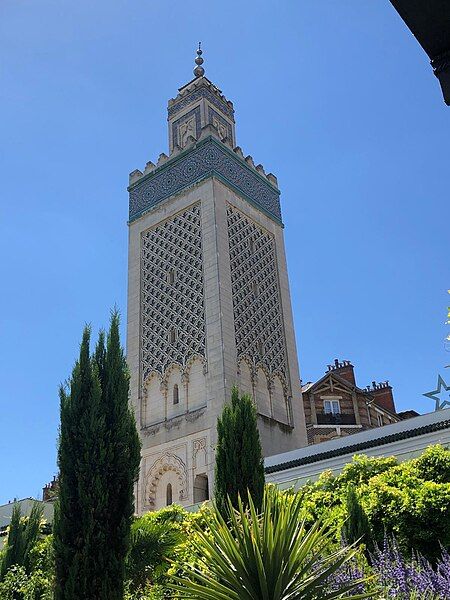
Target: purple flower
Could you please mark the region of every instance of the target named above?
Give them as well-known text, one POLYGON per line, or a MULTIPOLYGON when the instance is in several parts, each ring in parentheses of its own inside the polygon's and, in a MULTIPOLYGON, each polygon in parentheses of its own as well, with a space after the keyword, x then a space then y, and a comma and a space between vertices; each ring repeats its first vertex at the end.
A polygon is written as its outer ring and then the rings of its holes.
POLYGON ((382 550, 378 547, 372 557, 373 568, 380 584, 385 590, 389 597, 404 600, 409 599, 412 593, 427 594, 433 595, 433 598, 450 599, 450 556, 446 550, 442 548, 442 557, 435 568, 423 557, 418 553, 414 553, 410 560, 406 561, 401 553, 395 538, 390 539, 385 537, 382 550))

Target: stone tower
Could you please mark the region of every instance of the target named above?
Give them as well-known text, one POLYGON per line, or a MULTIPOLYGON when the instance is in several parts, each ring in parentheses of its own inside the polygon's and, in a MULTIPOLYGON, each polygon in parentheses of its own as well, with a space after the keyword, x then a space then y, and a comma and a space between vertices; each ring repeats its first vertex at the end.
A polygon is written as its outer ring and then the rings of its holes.
POLYGON ((267 173, 236 145, 233 105, 204 74, 202 52, 199 47, 193 80, 181 88, 177 96, 168 102, 169 155, 161 154, 156 165, 149 161, 143 172, 136 170, 130 174, 128 315, 127 354, 131 375, 131 396, 142 441, 141 473, 136 492, 137 513, 159 508, 173 502, 189 505, 206 499, 212 495, 217 418, 230 396, 233 384, 253 395, 258 408, 261 437, 265 456, 307 445, 285 256, 277 178, 267 173))

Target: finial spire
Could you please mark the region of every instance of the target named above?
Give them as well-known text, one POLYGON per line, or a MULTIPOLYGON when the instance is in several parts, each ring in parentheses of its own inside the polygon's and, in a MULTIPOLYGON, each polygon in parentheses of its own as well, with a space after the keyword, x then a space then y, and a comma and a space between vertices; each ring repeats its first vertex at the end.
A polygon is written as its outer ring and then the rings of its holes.
POLYGON ((203 52, 201 48, 201 42, 199 42, 199 45, 197 51, 197 56, 195 60, 196 65, 197 65, 193 71, 196 78, 202 77, 204 75, 205 71, 202 65, 204 61, 205 60, 201 57, 203 52))

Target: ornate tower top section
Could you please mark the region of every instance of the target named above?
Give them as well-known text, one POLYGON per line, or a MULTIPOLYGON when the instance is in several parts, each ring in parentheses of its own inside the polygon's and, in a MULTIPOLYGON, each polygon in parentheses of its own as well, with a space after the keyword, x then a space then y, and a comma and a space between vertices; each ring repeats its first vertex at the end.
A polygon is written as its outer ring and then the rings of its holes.
POLYGON ((179 89, 179 94, 168 102, 169 144, 170 153, 184 149, 190 142, 198 140, 202 129, 211 126, 211 134, 216 136, 224 143, 233 148, 235 147, 235 131, 234 110, 232 102, 226 99, 220 90, 205 76, 203 53, 200 42, 195 61, 196 65, 194 72, 195 78, 187 84, 179 89))
POLYGON ((169 154, 161 153, 156 163, 148 160, 143 171, 136 169, 130 173, 129 186, 130 197, 129 210, 129 221, 134 221, 160 203, 210 177, 218 179, 272 219, 281 225, 280 193, 275 175, 266 172, 261 164, 255 164, 251 155, 245 156, 241 148, 236 145, 234 111, 233 103, 225 98, 221 91, 205 75, 203 52, 199 44, 195 60, 194 79, 179 89, 179 94, 168 102, 169 154))

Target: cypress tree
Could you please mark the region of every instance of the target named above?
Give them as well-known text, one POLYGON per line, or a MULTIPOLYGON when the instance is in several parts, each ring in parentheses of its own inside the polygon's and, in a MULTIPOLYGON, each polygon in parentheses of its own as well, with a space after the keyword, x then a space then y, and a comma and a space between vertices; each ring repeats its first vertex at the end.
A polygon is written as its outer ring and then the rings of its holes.
POLYGON ((2 553, 0 555, 0 582, 4 578, 8 570, 15 565, 24 567, 27 572, 30 572, 31 563, 31 551, 39 540, 43 513, 43 508, 36 501, 32 506, 29 517, 22 518, 21 508, 19 504, 14 504, 6 543, 2 553))
POLYGON ((347 489, 346 500, 346 505, 347 519, 344 523, 342 529, 342 536, 347 543, 351 543, 360 542, 364 543, 368 552, 373 552, 373 540, 369 521, 366 513, 359 499, 354 484, 349 484, 347 489))
POLYGON ((257 426, 257 414, 255 404, 249 395, 239 396, 238 390, 235 386, 232 391, 231 404, 227 404, 217 422, 218 442, 216 450, 215 479, 215 498, 217 506, 221 513, 226 515, 228 509, 227 496, 231 501, 233 506, 237 507, 239 495, 245 503, 250 492, 256 508, 261 508, 265 482, 263 460, 259 432, 257 426))
POLYGON ((120 343, 118 314, 114 311, 105 349, 105 335, 101 331, 94 355, 90 355, 90 329, 86 327, 83 334, 79 358, 75 365, 68 387, 60 389, 61 419, 58 455, 59 475, 59 497, 55 516, 54 535, 56 570, 56 600, 122 600, 125 558, 128 546, 129 533, 133 512, 133 485, 138 475, 140 447, 133 415, 128 405, 128 373, 120 343))

